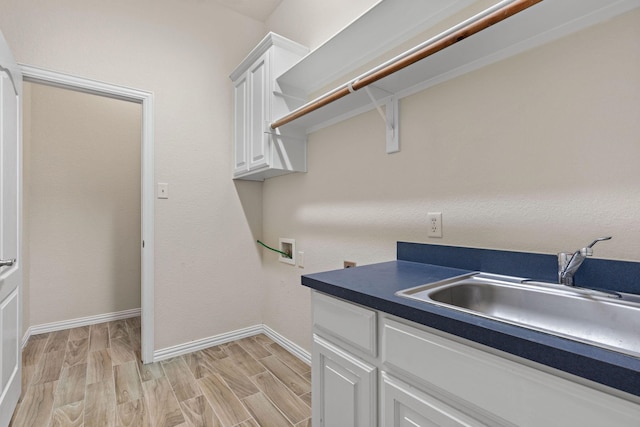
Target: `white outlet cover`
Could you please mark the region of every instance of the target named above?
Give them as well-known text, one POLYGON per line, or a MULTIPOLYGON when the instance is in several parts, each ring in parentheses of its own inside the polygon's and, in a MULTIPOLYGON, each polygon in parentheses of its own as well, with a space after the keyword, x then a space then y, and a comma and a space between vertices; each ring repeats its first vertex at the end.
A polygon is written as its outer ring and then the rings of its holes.
POLYGON ((429 237, 442 238, 442 212, 427 212, 428 225, 427 236, 429 237))

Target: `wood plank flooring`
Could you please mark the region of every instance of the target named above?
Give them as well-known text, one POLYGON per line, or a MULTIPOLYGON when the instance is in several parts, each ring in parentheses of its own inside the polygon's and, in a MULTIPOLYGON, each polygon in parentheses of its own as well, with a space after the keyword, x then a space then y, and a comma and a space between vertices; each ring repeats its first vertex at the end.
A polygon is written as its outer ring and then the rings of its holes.
POLYGON ((311 427, 311 368, 264 335, 258 335, 150 365, 140 363, 140 318, 133 318, 30 337, 23 352, 22 395, 9 427, 247 427, 311 427))

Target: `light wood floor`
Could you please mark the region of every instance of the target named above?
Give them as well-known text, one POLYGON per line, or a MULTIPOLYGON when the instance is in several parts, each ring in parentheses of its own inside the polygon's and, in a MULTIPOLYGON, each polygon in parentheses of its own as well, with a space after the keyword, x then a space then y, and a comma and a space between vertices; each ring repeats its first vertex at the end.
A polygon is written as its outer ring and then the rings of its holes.
POLYGON ((310 367, 264 335, 255 336, 149 365, 140 364, 140 318, 134 318, 34 336, 30 338, 23 352, 23 393, 10 427, 57 427, 61 426, 86 427, 135 426, 168 427, 176 426, 255 427, 311 426, 311 400, 310 367))

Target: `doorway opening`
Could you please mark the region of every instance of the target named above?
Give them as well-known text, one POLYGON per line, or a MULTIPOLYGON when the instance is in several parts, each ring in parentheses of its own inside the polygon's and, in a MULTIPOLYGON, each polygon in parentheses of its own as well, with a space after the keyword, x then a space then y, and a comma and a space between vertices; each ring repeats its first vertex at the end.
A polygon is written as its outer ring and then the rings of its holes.
MULTIPOLYGON (((104 97, 107 105, 115 105, 114 100, 137 104, 132 106, 139 109, 139 118, 140 144, 136 146, 140 150, 135 159, 139 164, 137 169, 140 179, 140 185, 135 187, 140 201, 136 208, 140 216, 140 222, 136 224, 138 228, 132 227, 130 219, 125 222, 129 224, 122 224, 124 216, 120 211, 119 220, 117 215, 105 215, 103 228, 94 216, 85 226, 88 231, 94 228, 112 229, 126 227, 136 232, 135 239, 140 246, 139 269, 140 285, 141 333, 141 355, 143 363, 152 363, 154 358, 153 310, 154 268, 153 252, 154 248, 154 207, 153 122, 153 93, 86 79, 29 66, 22 66, 23 79, 26 82, 104 97), (106 224, 109 220, 117 224, 106 224)), ((136 257, 129 246, 129 257, 117 253, 117 246, 111 248, 114 279, 119 280, 119 268, 134 268, 129 261, 136 257)), ((117 195, 118 190, 125 191, 124 187, 114 175, 113 188, 108 188, 109 180, 104 180, 102 185, 107 193, 117 195)), ((100 147, 101 153, 98 157, 111 157, 112 165, 117 163, 118 159, 113 157, 106 147, 100 147)), ((87 197, 94 199, 99 206, 100 195, 88 192, 87 197)), ((68 262, 71 269, 75 260, 69 258, 68 262)), ((82 242, 82 236, 76 236, 77 242, 82 242)), ((96 153, 85 153, 92 156, 95 161, 96 153)), ((86 169, 92 169, 87 165, 81 165, 86 169)), ((120 296, 112 295, 116 300, 120 296)), ((118 174, 117 168, 112 173, 118 174)), ((64 197, 64 193, 56 197, 64 197)), ((84 242, 90 246, 92 242, 84 242)))

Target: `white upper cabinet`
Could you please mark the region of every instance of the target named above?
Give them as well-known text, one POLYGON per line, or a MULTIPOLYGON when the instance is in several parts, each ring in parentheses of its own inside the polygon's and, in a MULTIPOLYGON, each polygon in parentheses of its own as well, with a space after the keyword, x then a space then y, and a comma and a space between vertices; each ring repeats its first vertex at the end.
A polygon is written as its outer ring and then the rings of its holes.
POLYGON ((298 61, 307 53, 308 49, 274 33, 269 33, 232 73, 230 77, 233 82, 234 97, 234 160, 233 177, 238 179, 261 180, 286 173, 306 170, 306 140, 304 132, 272 130, 269 125, 275 118, 286 114, 300 105, 302 101, 283 97, 275 78, 298 61))

